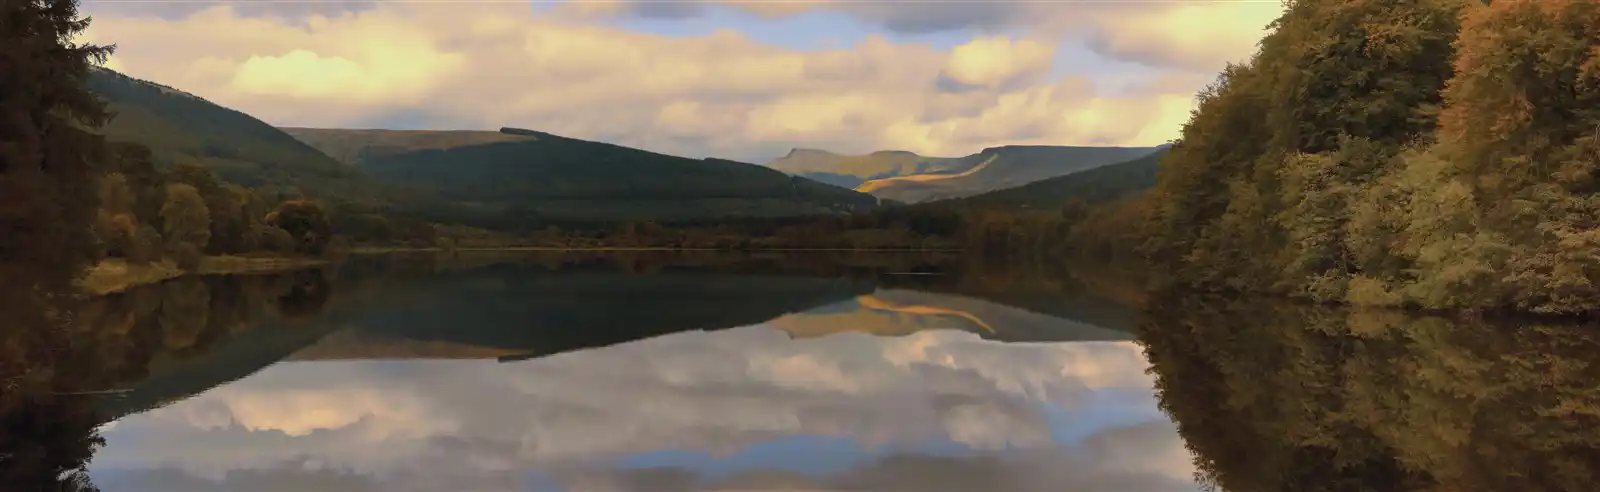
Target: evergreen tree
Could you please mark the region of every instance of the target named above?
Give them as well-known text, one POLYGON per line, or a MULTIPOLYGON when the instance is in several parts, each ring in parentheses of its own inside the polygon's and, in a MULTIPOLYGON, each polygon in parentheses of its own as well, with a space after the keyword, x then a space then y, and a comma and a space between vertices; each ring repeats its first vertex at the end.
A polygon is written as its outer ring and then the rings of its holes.
MULTIPOLYGON (((96 258, 92 226, 96 212, 98 164, 105 158, 105 143, 90 130, 104 124, 109 117, 103 104, 82 85, 93 64, 102 63, 113 50, 110 46, 78 45, 70 40, 88 26, 88 19, 79 17, 75 0, 6 0, 0 3, 0 231, 0 277, 5 279, 6 298, 29 299, 68 291, 74 278, 96 258)), ((6 308, 7 315, 25 311, 6 308)))
POLYGON ((97 174, 106 149, 102 139, 90 131, 108 119, 104 105, 84 88, 83 82, 94 64, 103 63, 113 47, 76 44, 71 40, 88 26, 88 19, 79 17, 75 0, 0 0, 0 281, 0 416, 0 479, 0 484, 19 490, 92 490, 82 470, 99 439, 77 414, 40 408, 51 395, 72 391, 70 379, 52 376, 65 364, 67 304, 74 280, 98 255, 93 226, 97 211, 97 174), (55 433, 81 429, 83 439, 54 440, 55 433), (45 428, 44 440, 32 432, 45 428))

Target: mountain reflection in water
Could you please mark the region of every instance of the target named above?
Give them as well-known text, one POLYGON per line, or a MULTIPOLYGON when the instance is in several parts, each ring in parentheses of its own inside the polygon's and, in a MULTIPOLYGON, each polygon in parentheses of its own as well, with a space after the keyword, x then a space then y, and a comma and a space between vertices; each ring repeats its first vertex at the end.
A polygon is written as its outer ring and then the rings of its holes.
POLYGON ((107 491, 266 490, 761 490, 784 489, 957 491, 1114 490, 1587 490, 1597 465, 1595 338, 1584 326, 1452 320, 1160 293, 1149 297, 1109 277, 937 256, 521 255, 359 259, 335 269, 280 276, 189 278, 76 305, 58 367, 31 367, 23 374, 46 381, 0 397, 0 477, 44 477, 85 464, 93 484, 107 491), (914 269, 943 275, 888 275, 914 269))

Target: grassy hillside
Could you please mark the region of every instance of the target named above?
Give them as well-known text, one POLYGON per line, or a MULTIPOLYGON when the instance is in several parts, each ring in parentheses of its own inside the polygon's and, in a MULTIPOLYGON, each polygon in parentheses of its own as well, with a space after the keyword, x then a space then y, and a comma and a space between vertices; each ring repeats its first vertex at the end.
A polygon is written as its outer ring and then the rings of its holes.
POLYGON ((854 188, 868 181, 876 179, 917 174, 959 171, 971 167, 971 163, 958 158, 928 157, 905 151, 880 151, 865 155, 843 155, 823 150, 795 148, 783 157, 768 163, 769 167, 788 173, 843 187, 854 188))
POLYGON ((199 164, 211 168, 226 180, 273 193, 319 197, 338 196, 346 200, 373 202, 382 201, 378 187, 355 170, 345 166, 289 135, 253 117, 169 87, 129 77, 110 70, 96 68, 87 80, 90 89, 107 101, 116 116, 102 130, 109 140, 140 143, 151 149, 159 165, 167 167, 183 163, 199 164))
POLYGON ((1065 175, 1136 158, 1155 151, 1156 147, 1071 147, 1049 146, 1006 146, 986 149, 979 153, 960 159, 966 164, 960 173, 909 175, 869 181, 855 189, 881 197, 911 203, 971 196, 994 190, 1019 186, 1044 179, 1065 175))
POLYGON ((715 159, 697 160, 519 129, 506 129, 525 138, 492 143, 444 148, 432 148, 389 154, 368 153, 356 164, 363 172, 387 182, 431 187, 445 201, 475 204, 490 210, 514 210, 548 219, 571 220, 692 220, 731 216, 768 217, 820 214, 869 209, 876 205, 876 198, 846 189, 792 176, 756 165, 715 159))
POLYGON ((1057 208, 1071 199, 1077 198, 1091 204, 1106 202, 1140 191, 1154 187, 1157 181, 1157 172, 1163 151, 1158 151, 1132 160, 1038 181, 1014 188, 1003 189, 959 199, 938 201, 929 204, 965 205, 983 208, 1057 208))

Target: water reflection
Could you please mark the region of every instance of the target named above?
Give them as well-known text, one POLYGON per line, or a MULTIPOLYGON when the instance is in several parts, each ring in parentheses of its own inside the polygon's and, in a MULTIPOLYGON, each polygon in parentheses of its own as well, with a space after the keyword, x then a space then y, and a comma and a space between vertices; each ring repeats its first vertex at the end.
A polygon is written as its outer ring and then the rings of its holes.
POLYGON ((1167 294, 1142 327, 1139 339, 1147 345, 1163 407, 1175 419, 1209 485, 1235 492, 1298 490, 1427 490, 1592 491, 1600 470, 1600 369, 1594 362, 1600 340, 1593 326, 1546 321, 1462 319, 1406 315, 1385 311, 1352 311, 1167 294))
POLYGON ((1036 313, 977 297, 892 287, 881 273, 911 269, 958 272, 962 266, 926 261, 797 262, 760 257, 735 260, 549 258, 483 261, 433 258, 419 263, 347 265, 331 283, 325 273, 281 278, 189 279, 98 300, 84 320, 106 339, 127 345, 101 354, 111 375, 74 400, 87 416, 80 431, 40 430, 65 443, 100 423, 107 444, 93 459, 93 480, 106 490, 659 490, 807 486, 886 489, 1036 489, 1047 484, 1138 484, 1145 489, 1186 489, 1189 465, 1171 427, 1155 409, 1141 357, 1126 332, 1036 313), (872 329, 828 327, 850 323, 850 310, 892 316, 895 338, 871 337, 872 329), (1098 342, 1002 344, 1007 338, 1098 342))
POLYGON ((1447 319, 1161 293, 1150 297, 1110 281, 1029 266, 973 265, 958 258, 522 255, 359 260, 340 269, 281 276, 185 279, 75 306, 68 326, 38 340, 57 340, 52 363, 38 362, 7 381, 40 381, 0 395, 0 478, 67 488, 58 477, 92 459, 90 477, 105 490, 736 490, 792 488, 866 490, 1193 490, 1206 486, 1238 492, 1293 490, 1585 490, 1596 479, 1600 378, 1590 361, 1600 337, 1578 324, 1447 319), (1106 298, 1141 301, 1152 308, 1139 312, 1106 298))
POLYGON ((83 300, 58 298, 34 308, 48 311, 43 317, 8 309, 0 335, 7 353, 0 376, 5 384, 0 394, 0 483, 17 490, 91 490, 95 487, 77 472, 103 441, 96 428, 113 417, 97 406, 103 395, 120 393, 129 386, 147 384, 169 371, 194 372, 183 367, 212 353, 219 342, 256 327, 262 319, 313 315, 326 299, 327 289, 307 290, 306 285, 327 284, 322 271, 283 276, 220 278, 189 278, 109 296, 83 300))
POLYGON ((728 487, 771 488, 785 483, 898 490, 1035 490, 1044 485, 1086 484, 1114 477, 1176 487, 1187 481, 1187 457, 1150 400, 1138 348, 1128 343, 1050 344, 1009 347, 962 332, 925 332, 902 338, 877 338, 854 334, 796 341, 764 326, 714 332, 690 332, 508 364, 479 361, 355 361, 286 363, 179 404, 118 422, 94 465, 96 480, 119 490, 180 490, 183 483, 233 490, 235 477, 282 475, 304 481, 308 470, 343 480, 361 476, 364 490, 606 490, 662 490, 728 487), (1166 462, 1125 461, 1117 458, 1165 456, 1166 462))

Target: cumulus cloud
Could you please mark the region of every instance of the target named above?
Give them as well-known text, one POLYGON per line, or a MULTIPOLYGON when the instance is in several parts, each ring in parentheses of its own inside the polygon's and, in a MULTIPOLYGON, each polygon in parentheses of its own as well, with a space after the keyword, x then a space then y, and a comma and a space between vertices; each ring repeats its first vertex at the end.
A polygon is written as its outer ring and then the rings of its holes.
POLYGON ((1004 36, 975 38, 953 49, 942 75, 950 81, 966 88, 982 88, 995 89, 1014 86, 1019 83, 1032 81, 1049 70, 1054 52, 1053 46, 1030 40, 1014 40, 1004 36))
POLYGON ((1267 25, 1282 13, 1282 6, 1276 1, 1253 2, 1196 2, 1189 4, 1177 4, 1169 8, 1142 12, 1135 15, 1126 10, 1099 13, 1084 21, 1090 33, 1088 40, 1090 48, 1107 56, 1135 61, 1161 67, 1171 67, 1215 74, 1228 63, 1243 61, 1254 53, 1258 42, 1268 32, 1267 25))
MULTIPOLYGON (((929 455, 952 466, 994 467, 992 490, 1018 490, 1066 476, 1135 485, 1151 480, 1165 483, 1189 477, 1188 463, 1164 457, 1184 452, 1171 427, 1155 408, 1140 349, 1129 342, 1004 344, 959 331, 921 332, 897 339, 851 334, 794 341, 781 332, 760 326, 713 332, 689 332, 510 364, 487 361, 351 361, 278 364, 250 377, 158 410, 126 418, 105 431, 108 443, 90 467, 94 476, 129 483, 226 483, 238 477, 317 475, 389 490, 510 490, 534 475, 567 484, 613 484, 620 490, 640 490, 624 478, 638 472, 617 467, 631 456, 669 451, 678 457, 663 463, 687 483, 703 488, 723 483, 697 466, 798 437, 843 439, 852 444, 826 452, 844 463, 824 482, 888 487, 922 476, 913 468, 883 468, 952 442, 970 451, 929 455), (1081 415, 1071 425, 1090 429, 1087 438, 1062 438, 1056 428, 1065 415, 1081 415), (1106 397, 1119 391, 1141 397, 1106 397)), ((735 467, 745 483, 757 483, 826 461, 815 449, 800 447, 796 459, 742 458, 735 467)))
MULTIPOLYGON (((1013 35, 979 37, 950 51, 875 35, 845 49, 800 51, 758 43, 731 29, 694 37, 669 37, 600 26, 565 12, 536 13, 525 5, 473 4, 472 8, 428 3, 381 3, 343 11, 309 14, 294 19, 251 14, 245 6, 214 5, 179 16, 96 15, 89 37, 120 45, 113 67, 136 77, 162 82, 280 125, 320 127, 395 126, 442 129, 524 127, 684 155, 755 159, 802 145, 855 153, 891 148, 937 155, 963 155, 988 146, 1011 144, 1155 145, 1175 136, 1173 121, 1187 119, 1194 88, 1171 87, 1162 93, 1099 94, 1081 79, 1048 80, 1054 39, 1013 35), (952 82, 965 90, 950 93, 952 82)), ((1142 53, 1143 45, 1129 41, 1107 44, 1107 51, 1142 53)), ((629 9, 622 3, 584 3, 588 9, 629 9)), ((874 15, 867 5, 843 7, 874 15)))

